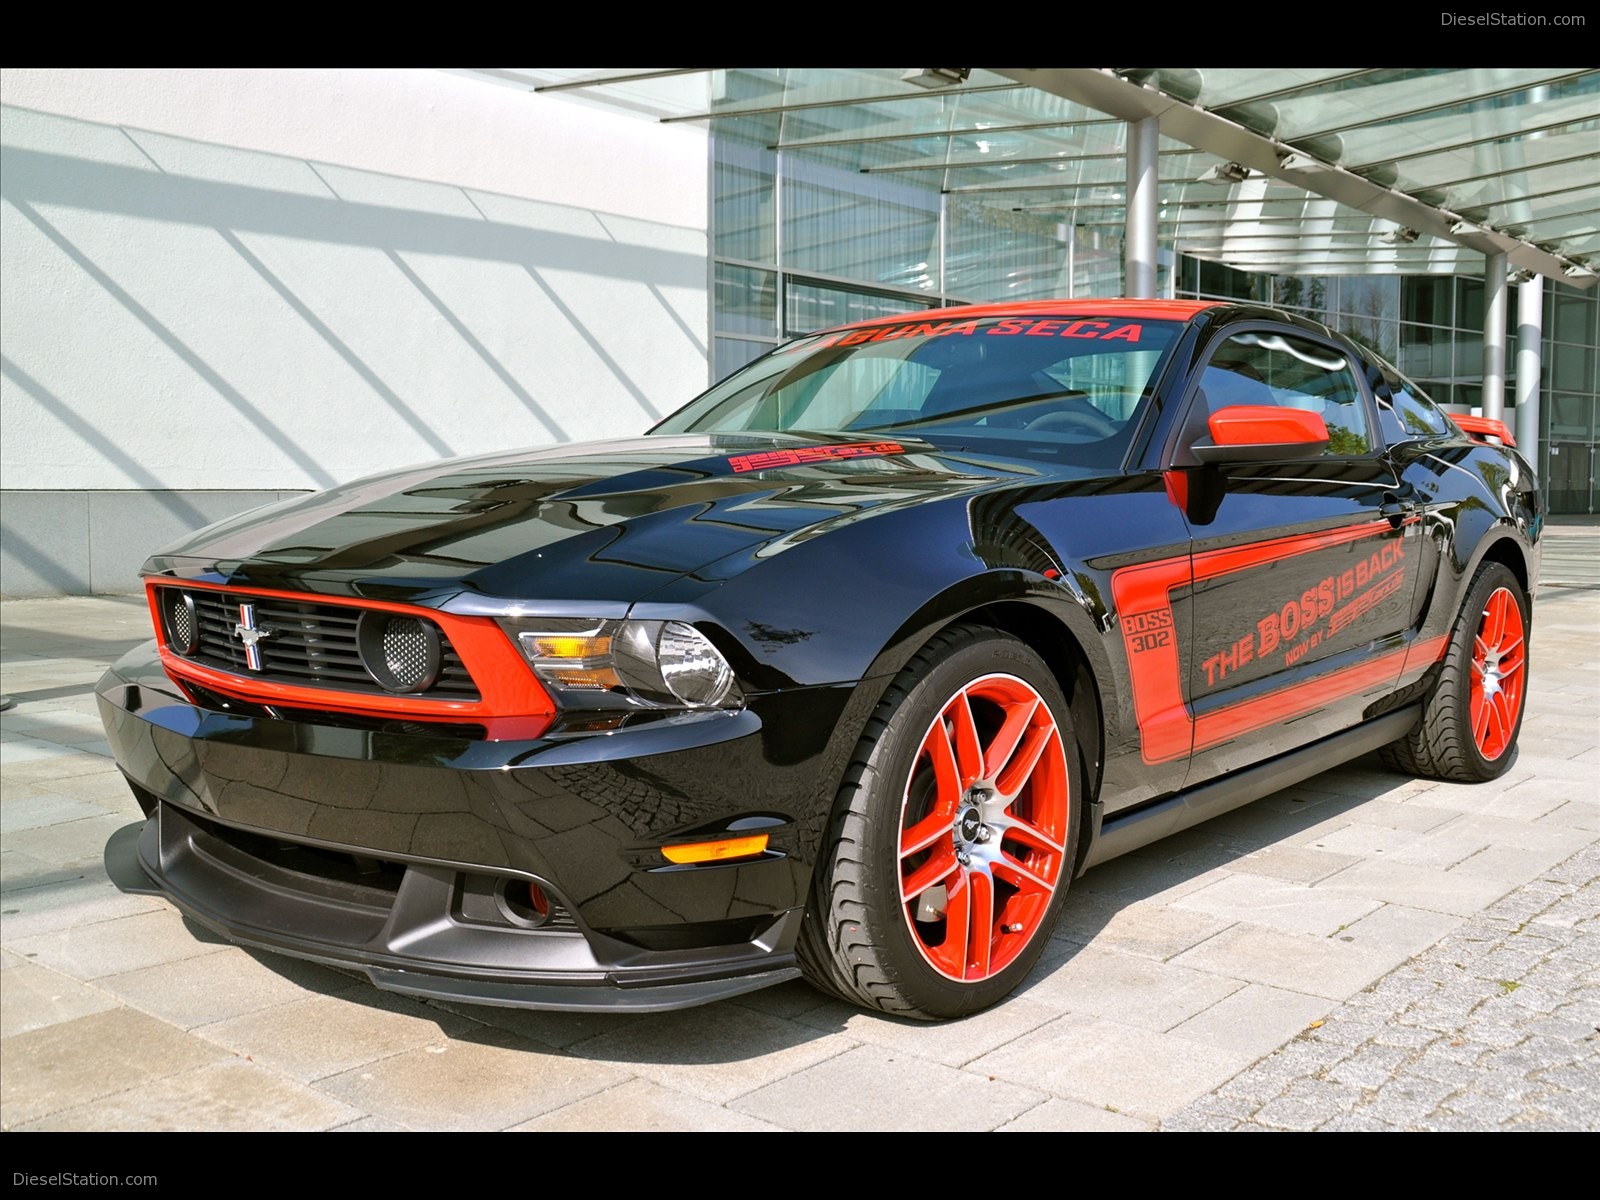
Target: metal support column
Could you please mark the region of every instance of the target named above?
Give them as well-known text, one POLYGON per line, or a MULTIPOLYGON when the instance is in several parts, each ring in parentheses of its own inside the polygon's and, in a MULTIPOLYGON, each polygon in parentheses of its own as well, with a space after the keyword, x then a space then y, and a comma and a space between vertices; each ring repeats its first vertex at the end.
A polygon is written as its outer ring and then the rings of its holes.
POLYGON ((1518 324, 1515 381, 1516 405, 1514 434, 1525 457, 1538 468, 1542 467, 1539 441, 1540 419, 1540 392, 1542 353, 1543 277, 1536 275, 1518 285, 1518 324))
POLYGON ((1504 253, 1485 255, 1485 308, 1483 338, 1483 371, 1481 413, 1486 418, 1503 419, 1506 358, 1506 318, 1508 290, 1508 259, 1504 253))
POLYGON ((1127 175, 1125 233, 1125 287, 1127 296, 1137 298, 1155 298, 1157 286, 1157 248, 1159 195, 1158 162, 1159 127, 1158 118, 1151 116, 1127 123, 1127 175))

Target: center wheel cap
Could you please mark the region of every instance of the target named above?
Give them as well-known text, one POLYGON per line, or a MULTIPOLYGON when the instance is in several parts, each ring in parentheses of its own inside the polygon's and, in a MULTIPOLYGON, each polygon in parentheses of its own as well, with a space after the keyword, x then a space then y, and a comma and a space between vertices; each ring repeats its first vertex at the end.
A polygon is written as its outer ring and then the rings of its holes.
POLYGON ((979 810, 975 807, 969 807, 961 812, 958 819, 957 832, 960 839, 965 842, 971 842, 977 840, 982 824, 979 810))

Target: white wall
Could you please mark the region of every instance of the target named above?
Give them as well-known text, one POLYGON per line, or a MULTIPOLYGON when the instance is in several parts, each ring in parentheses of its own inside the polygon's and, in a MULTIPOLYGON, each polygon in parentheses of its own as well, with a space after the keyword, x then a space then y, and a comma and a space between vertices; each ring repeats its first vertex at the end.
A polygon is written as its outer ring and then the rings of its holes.
POLYGON ((213 512, 415 461, 481 450, 637 433, 708 384, 707 150, 704 134, 434 70, 156 71, 6 70, 0 77, 0 429, 1 593, 131 589, 142 555, 213 512), (110 492, 128 494, 117 529, 95 516, 110 492), (154 527, 128 529, 128 506, 149 508, 154 527))

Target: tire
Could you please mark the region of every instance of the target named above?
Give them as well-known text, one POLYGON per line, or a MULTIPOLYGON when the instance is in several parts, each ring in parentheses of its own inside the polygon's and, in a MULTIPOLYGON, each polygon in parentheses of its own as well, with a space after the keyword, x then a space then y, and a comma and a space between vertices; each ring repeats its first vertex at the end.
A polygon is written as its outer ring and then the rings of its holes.
POLYGON ((1059 914, 1076 859, 1081 771, 1067 703, 1051 671, 1037 654, 1016 638, 979 626, 956 626, 938 635, 907 664, 880 702, 860 741, 836 803, 799 942, 800 961, 812 983, 852 1003, 903 1016, 932 1020, 963 1016, 990 1006, 1012 992, 1039 958, 1059 914))
POLYGON ((1389 766, 1416 775, 1457 782, 1480 782, 1497 778, 1509 768, 1524 714, 1528 673, 1529 602, 1521 585, 1506 565, 1487 561, 1474 576, 1432 691, 1425 698, 1421 719, 1413 731, 1380 752, 1389 766))

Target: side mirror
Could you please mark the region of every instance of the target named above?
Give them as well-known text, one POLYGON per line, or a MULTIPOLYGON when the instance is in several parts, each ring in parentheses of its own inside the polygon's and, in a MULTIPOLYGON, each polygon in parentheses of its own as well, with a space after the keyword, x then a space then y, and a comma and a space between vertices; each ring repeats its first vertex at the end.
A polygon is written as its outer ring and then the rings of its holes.
POLYGON ((1230 463, 1317 459, 1323 455, 1329 444, 1329 433, 1321 414, 1287 407, 1237 405, 1223 408, 1211 414, 1208 421, 1210 438, 1198 438, 1191 448, 1196 459, 1203 464, 1218 465, 1230 463))

